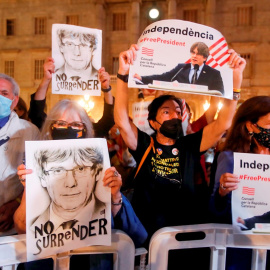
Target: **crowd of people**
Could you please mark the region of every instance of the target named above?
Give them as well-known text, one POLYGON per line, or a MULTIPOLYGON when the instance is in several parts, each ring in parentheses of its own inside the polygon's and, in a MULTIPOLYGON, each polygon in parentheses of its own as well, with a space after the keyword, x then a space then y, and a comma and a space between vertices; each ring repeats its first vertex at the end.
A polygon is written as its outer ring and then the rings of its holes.
MULTIPOLYGON (((183 101, 174 95, 163 94, 153 99, 148 108, 148 120, 153 132, 151 136, 143 132, 134 125, 128 111, 129 98, 127 80, 130 66, 136 58, 139 47, 133 44, 129 50, 120 53, 116 95, 114 99, 110 90, 110 76, 103 67, 98 72, 101 88, 104 93, 104 110, 102 118, 96 123, 87 114, 85 110, 74 101, 66 99, 60 101, 46 114, 46 97, 55 67, 53 58, 48 58, 44 65, 44 77, 36 92, 31 95, 29 111, 24 101, 19 98, 19 87, 15 80, 4 74, 0 74, 0 150, 2 154, 2 164, 0 168, 0 236, 26 233, 26 197, 25 186, 32 183, 26 183, 26 175, 31 174, 33 168, 27 168, 24 164, 25 153, 24 142, 34 140, 61 140, 91 138, 107 138, 112 167, 106 170, 102 184, 111 188, 111 205, 112 227, 125 231, 132 239, 136 247, 148 248, 151 237, 160 227, 208 223, 221 223, 232 224, 231 201, 231 192, 238 188, 239 179, 233 172, 233 152, 270 155, 270 96, 259 96, 248 99, 236 110, 246 61, 231 48, 229 63, 233 73, 233 87, 235 91, 233 100, 223 99, 223 108, 219 111, 217 119, 214 118, 217 108, 216 98, 212 96, 210 109, 197 120, 189 123, 185 131, 182 125, 183 101), (205 169, 204 153, 224 138, 226 133, 224 146, 216 151, 215 164, 211 169, 211 174, 215 177, 208 177, 205 169), (133 189, 125 198, 125 190, 133 189)), ((74 188, 74 183, 85 192, 85 197, 77 209, 84 209, 84 214, 91 216, 90 209, 86 207, 90 200, 100 201, 95 193, 99 165, 95 165, 95 181, 81 182, 76 179, 76 170, 86 170, 87 165, 78 165, 71 170, 65 169, 65 188, 74 188)), ((73 211, 70 218, 70 204, 58 198, 59 187, 49 181, 49 172, 55 172, 54 168, 42 169, 41 183, 48 193, 52 201, 46 215, 47 221, 52 216, 60 216, 58 207, 65 210, 61 220, 71 219, 75 220, 77 213, 73 211)), ((177 269, 186 262, 190 265, 189 269, 209 269, 209 250, 194 250, 192 255, 182 252, 171 254, 168 270, 177 269), (199 259, 193 260, 194 255, 199 259)), ((235 250, 228 252, 226 269, 249 269, 250 261, 241 262, 240 257, 251 256, 249 249, 243 251, 235 250)), ((103 255, 99 258, 93 269, 112 269, 112 257, 103 255)), ((91 260, 79 260, 75 262, 82 270, 91 268, 91 260)), ((68 163, 67 154, 61 152, 62 159, 55 162, 68 163)), ((28 262, 24 267, 28 269, 34 269, 35 263, 28 262)), ((238 219, 243 224, 251 223, 250 220, 238 219)), ((89 162, 95 163, 92 157, 100 155, 95 151, 89 162)), ((196 55, 200 55, 199 48, 195 47, 191 52, 196 51, 196 55)), ((74 153, 70 153, 68 157, 75 160, 74 153)), ((41 158, 47 161, 46 168, 50 162, 48 158, 41 158)))

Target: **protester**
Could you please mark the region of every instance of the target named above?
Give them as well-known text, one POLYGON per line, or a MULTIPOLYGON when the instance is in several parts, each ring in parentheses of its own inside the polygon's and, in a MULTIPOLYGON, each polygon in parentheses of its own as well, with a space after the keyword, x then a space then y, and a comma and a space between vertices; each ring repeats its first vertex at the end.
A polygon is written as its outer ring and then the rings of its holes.
MULTIPOLYGON (((228 132, 222 152, 218 156, 214 190, 210 202, 210 210, 214 217, 213 221, 217 223, 223 223, 232 224, 231 203, 231 193, 238 188, 239 179, 237 175, 233 174, 234 161, 233 154, 234 152, 243 153, 249 153, 269 155, 270 153, 270 96, 258 96, 246 100, 238 109, 235 115, 231 126, 228 132)), ((251 250, 235 249, 229 249, 227 258, 226 269, 251 269, 251 261, 246 258, 251 258, 251 250)))
POLYGON ((20 119, 29 120, 28 115, 27 105, 26 104, 24 100, 20 97, 19 96, 19 100, 16 107, 14 109, 15 113, 16 112, 20 119))
MULTIPOLYGON (((197 199, 200 195, 194 184, 194 164, 199 161, 200 154, 216 143, 222 135, 225 130, 229 128, 237 104, 237 100, 232 100, 224 99, 224 105, 218 116, 217 120, 206 126, 203 130, 186 136, 182 136, 182 104, 176 96, 168 95, 163 95, 153 100, 148 109, 149 111, 148 119, 151 127, 155 130, 156 134, 152 137, 153 146, 150 144, 151 140, 150 136, 140 130, 129 120, 128 113, 128 90, 126 77, 128 76, 130 66, 136 58, 136 51, 139 49, 137 45, 132 45, 130 49, 121 53, 119 57, 119 69, 118 74, 115 113, 115 121, 119 128, 122 136, 139 166, 142 159, 148 148, 150 151, 144 161, 135 181, 135 185, 132 203, 133 207, 146 229, 149 235, 148 241, 155 231, 163 227, 168 226, 202 223, 205 222, 203 215, 206 211, 197 199)), ((246 63, 235 51, 229 50, 230 55, 229 64, 233 70, 234 80, 234 88, 240 88, 242 80, 242 74, 246 63)))
POLYGON ((27 121, 20 119, 14 111, 19 99, 19 87, 15 80, 7 75, 3 74, 0 74, 0 156, 1 154, 0 179, 0 236, 14 234, 15 232, 13 225, 13 215, 20 203, 23 190, 23 187, 18 180, 18 176, 16 174, 16 169, 19 164, 21 164, 24 158, 25 146, 25 141, 38 140, 39 136, 39 130, 34 125, 27 121))
MULTIPOLYGON (((30 96, 31 98, 29 112, 29 117, 34 125, 35 124, 40 130, 47 116, 45 112, 46 99, 46 95, 52 78, 52 75, 55 71, 54 58, 47 58, 44 64, 44 76, 36 92, 30 96)), ((104 66, 98 70, 99 78, 101 85, 101 89, 104 93, 104 106, 103 115, 101 119, 97 123, 93 123, 94 132, 96 137, 105 137, 108 133, 110 129, 114 124, 113 112, 114 104, 114 99, 111 92, 110 79, 110 75, 106 72, 104 66)))
MULTIPOLYGON (((56 139, 92 138, 94 134, 92 124, 86 112, 77 102, 68 100, 61 100, 51 110, 46 119, 41 132, 41 138, 47 140, 56 139), (69 124, 65 127, 53 126, 60 121, 64 121, 69 124), (74 128, 74 123, 80 123, 82 124, 80 130, 78 127, 74 128), (77 136, 82 134, 82 136, 77 136)), ((116 171, 114 167, 107 169, 103 181, 105 186, 111 187, 112 211, 112 228, 120 229, 126 232, 131 237, 134 242, 136 247, 140 246, 145 241, 147 234, 143 226, 135 214, 129 202, 120 192, 120 188, 122 183, 121 175, 116 171)), ((14 215, 14 222, 18 233, 25 233, 26 229, 26 212, 25 191, 24 191, 21 205, 19 207, 14 215)), ((21 164, 18 168, 18 173, 20 180, 24 183, 27 174, 31 173, 33 171, 28 168, 26 170, 25 165, 21 164)), ((92 269, 109 269, 103 267, 110 267, 112 261, 105 256, 98 262, 100 263, 99 267, 92 269)), ((82 261, 78 260, 79 265, 77 265, 77 269, 85 269, 82 261)), ((32 263, 28 263, 28 268, 33 269, 35 262, 32 263)))

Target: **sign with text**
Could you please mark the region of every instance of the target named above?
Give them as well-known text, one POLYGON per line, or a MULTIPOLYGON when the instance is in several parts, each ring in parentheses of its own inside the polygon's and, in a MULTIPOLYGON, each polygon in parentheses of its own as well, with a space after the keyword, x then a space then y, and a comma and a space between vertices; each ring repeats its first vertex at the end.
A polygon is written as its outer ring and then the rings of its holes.
POLYGON ((52 74, 52 94, 80 95, 101 96, 101 86, 98 77, 98 70, 101 66, 102 38, 102 31, 97 29, 93 29, 71 25, 61 24, 53 24, 52 29, 52 56, 55 62, 55 73, 52 74))
POLYGON ((270 198, 269 194, 270 190, 270 155, 234 153, 234 174, 238 175, 239 182, 237 190, 232 191, 232 213, 233 225, 236 232, 241 233, 270 233, 270 198))
POLYGON ((105 171, 110 165, 106 139, 94 139, 39 141, 26 142, 26 167, 34 171, 26 176, 26 223, 27 245, 27 259, 32 260, 39 259, 51 255, 86 246, 97 245, 111 245, 111 197, 110 188, 103 186, 103 177, 105 171))
POLYGON ((233 82, 232 71, 229 67, 228 62, 229 58, 227 42, 220 32, 210 27, 192 22, 179 20, 161 20, 150 25, 144 30, 137 43, 140 49, 137 53, 137 57, 132 67, 131 65, 128 86, 132 88, 144 88, 174 91, 179 91, 197 94, 213 95, 222 96, 229 99, 233 98, 233 82))

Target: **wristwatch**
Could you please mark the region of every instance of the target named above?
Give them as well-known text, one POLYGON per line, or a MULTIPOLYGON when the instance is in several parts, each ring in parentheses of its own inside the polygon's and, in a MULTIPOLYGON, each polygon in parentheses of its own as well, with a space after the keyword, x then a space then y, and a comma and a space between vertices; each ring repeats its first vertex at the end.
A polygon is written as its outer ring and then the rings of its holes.
POLYGON ((129 75, 128 74, 126 75, 122 75, 118 73, 117 74, 117 78, 118 78, 124 82, 127 83, 128 81, 129 75))
POLYGON ((240 98, 240 92, 233 92, 233 100, 234 100, 238 101, 240 98))

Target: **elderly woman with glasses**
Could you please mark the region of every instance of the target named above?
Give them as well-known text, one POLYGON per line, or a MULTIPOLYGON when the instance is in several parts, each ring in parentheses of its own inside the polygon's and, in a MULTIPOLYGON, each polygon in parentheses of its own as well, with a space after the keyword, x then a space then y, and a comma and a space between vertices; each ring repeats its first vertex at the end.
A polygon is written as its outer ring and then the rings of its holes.
MULTIPOLYGON (((46 140, 94 138, 94 135, 92 123, 86 112, 77 102, 65 99, 58 102, 52 109, 48 115, 41 131, 41 139, 46 140)), ((123 230, 133 239, 136 247, 138 247, 144 242, 147 237, 147 233, 134 212, 128 200, 121 194, 120 189, 122 184, 122 180, 121 176, 113 166, 105 171, 103 182, 104 187, 105 186, 111 187, 112 215, 112 228, 123 230)), ((19 233, 26 233, 26 203, 25 199, 26 195, 24 192, 21 204, 14 215, 14 219, 15 227, 19 233)), ((21 164, 18 168, 18 175, 23 185, 25 185, 25 180, 26 174, 32 173, 32 169, 26 169, 24 164, 21 164)), ((111 261, 101 256, 98 263, 103 269, 107 263, 111 261)), ((80 264, 87 264, 91 261, 84 262, 83 263, 80 258, 80 264)))

